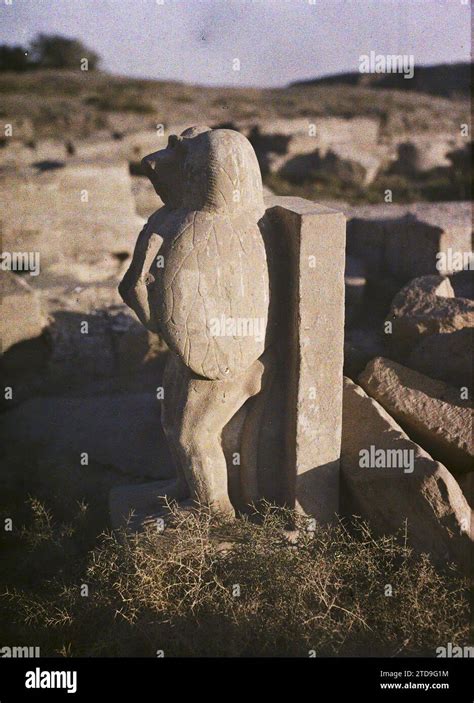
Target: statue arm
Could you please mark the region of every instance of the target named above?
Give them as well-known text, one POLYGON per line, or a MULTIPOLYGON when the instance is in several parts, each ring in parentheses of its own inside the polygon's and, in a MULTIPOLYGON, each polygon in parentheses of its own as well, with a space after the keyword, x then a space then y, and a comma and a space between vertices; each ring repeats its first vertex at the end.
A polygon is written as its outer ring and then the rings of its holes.
POLYGON ((136 314, 141 323, 150 331, 157 332, 150 311, 147 285, 151 283, 149 269, 161 246, 163 239, 149 228, 148 222, 139 234, 135 247, 131 263, 119 286, 119 293, 124 301, 136 314))

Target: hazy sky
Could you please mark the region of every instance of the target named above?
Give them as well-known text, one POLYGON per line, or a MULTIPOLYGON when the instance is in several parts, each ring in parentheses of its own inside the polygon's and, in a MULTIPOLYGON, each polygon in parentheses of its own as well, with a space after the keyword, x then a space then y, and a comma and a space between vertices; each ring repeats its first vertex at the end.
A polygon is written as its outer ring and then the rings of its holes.
POLYGON ((27 43, 37 32, 56 33, 79 38, 103 57, 103 68, 119 74, 215 85, 246 85, 269 86, 282 85, 294 80, 357 69, 360 55, 373 51, 383 54, 406 53, 414 55, 415 65, 470 60, 470 4, 464 0, 10 0, 0 0, 0 43, 27 43), (240 71, 233 70, 233 61, 236 57, 240 62, 240 71))

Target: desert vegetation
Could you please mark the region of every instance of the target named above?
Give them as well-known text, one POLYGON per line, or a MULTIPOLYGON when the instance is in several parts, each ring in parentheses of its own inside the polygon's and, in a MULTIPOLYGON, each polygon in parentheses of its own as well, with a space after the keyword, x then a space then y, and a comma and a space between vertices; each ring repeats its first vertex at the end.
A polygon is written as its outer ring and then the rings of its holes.
POLYGON ((469 599, 467 584, 451 566, 437 571, 427 555, 416 555, 407 545, 407 532, 402 524, 398 535, 375 537, 366 523, 355 518, 324 528, 292 513, 266 505, 249 518, 228 522, 213 518, 204 507, 188 513, 174 509, 166 530, 153 523, 141 534, 107 530, 101 501, 105 501, 106 481, 101 488, 89 481, 89 494, 78 476, 55 473, 36 466, 24 456, 1 487, 5 491, 1 518, 16 514, 13 536, 2 533, 2 581, 0 605, 3 641, 32 642, 41 649, 41 656, 176 656, 432 656, 441 642, 467 642, 469 599), (297 539, 287 532, 290 522, 298 531, 297 539))

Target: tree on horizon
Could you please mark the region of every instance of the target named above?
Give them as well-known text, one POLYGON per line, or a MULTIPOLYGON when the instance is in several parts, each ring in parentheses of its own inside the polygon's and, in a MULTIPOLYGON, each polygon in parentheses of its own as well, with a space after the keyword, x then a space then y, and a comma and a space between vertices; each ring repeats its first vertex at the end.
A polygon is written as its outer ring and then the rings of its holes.
POLYGON ((0 46, 0 70, 24 71, 39 68, 55 69, 66 68, 79 68, 83 59, 88 59, 88 70, 96 70, 100 62, 100 56, 94 51, 88 48, 79 40, 59 35, 50 35, 39 32, 27 48, 19 45, 11 46, 5 44, 0 46))

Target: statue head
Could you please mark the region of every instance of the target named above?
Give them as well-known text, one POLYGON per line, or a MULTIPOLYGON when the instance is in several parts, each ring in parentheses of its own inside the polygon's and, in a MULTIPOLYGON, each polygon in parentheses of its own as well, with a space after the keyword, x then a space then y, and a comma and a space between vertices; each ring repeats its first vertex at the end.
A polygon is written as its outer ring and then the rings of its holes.
POLYGON ((203 126, 188 128, 180 136, 170 135, 166 148, 149 155, 142 160, 142 166, 157 193, 166 205, 172 208, 183 208, 191 210, 207 210, 213 212, 237 213, 241 210, 251 214, 258 220, 264 213, 262 182, 259 166, 254 150, 245 136, 236 131, 227 129, 212 129, 203 126))

